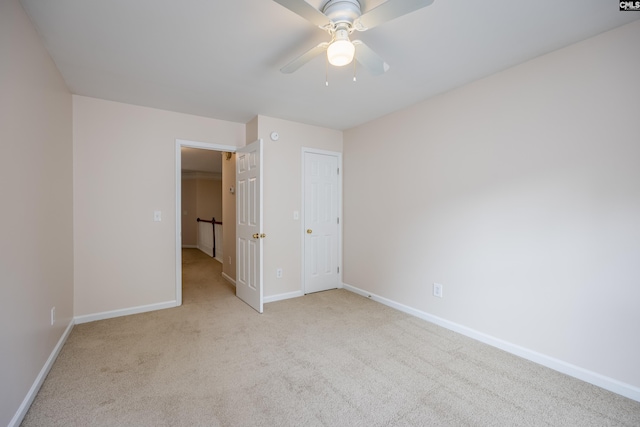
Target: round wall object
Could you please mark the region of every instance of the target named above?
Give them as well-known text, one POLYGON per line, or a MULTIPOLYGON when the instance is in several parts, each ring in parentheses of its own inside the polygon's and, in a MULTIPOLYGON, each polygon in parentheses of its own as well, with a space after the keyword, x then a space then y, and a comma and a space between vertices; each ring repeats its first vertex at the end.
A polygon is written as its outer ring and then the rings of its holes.
POLYGON ((278 132, 273 131, 272 133, 271 131, 270 137, 272 141, 277 141, 279 139, 279 135, 278 132))

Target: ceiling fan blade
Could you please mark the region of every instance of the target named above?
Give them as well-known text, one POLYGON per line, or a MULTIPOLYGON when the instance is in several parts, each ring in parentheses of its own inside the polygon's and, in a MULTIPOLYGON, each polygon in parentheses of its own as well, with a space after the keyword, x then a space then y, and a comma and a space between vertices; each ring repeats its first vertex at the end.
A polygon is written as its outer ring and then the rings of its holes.
POLYGON ((430 5, 435 0, 388 0, 359 17, 354 24, 355 29, 362 31, 369 29, 381 24, 430 5))
POLYGON ((318 27, 322 27, 330 23, 329 18, 304 0, 273 0, 277 3, 309 21, 318 27))
POLYGON ((314 47, 293 60, 279 70, 286 75, 295 71, 308 62, 314 58, 327 50, 329 43, 327 42, 323 42, 314 47))
POLYGON ((359 40, 352 41, 356 48, 355 55, 356 60, 374 76, 385 73, 389 68, 389 66, 381 57, 365 44, 359 40))

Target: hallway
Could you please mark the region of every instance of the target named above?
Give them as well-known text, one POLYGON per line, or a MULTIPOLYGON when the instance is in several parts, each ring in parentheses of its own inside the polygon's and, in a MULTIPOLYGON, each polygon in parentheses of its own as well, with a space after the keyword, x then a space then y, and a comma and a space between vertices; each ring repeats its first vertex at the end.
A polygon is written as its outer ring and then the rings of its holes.
POLYGON ((197 249, 191 248, 184 248, 182 251, 182 275, 183 297, 183 305, 202 304, 214 302, 219 303, 230 297, 235 298, 235 289, 233 285, 226 280, 222 278, 222 264, 208 255, 197 249))

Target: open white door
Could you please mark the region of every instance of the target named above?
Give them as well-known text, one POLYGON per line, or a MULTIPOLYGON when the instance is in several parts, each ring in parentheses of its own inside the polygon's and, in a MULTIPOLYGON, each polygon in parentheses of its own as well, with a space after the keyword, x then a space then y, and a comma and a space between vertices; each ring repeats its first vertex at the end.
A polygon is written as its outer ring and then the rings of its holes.
POLYGON ((263 225, 262 170, 262 161, 263 141, 259 140, 236 150, 236 192, 237 214, 236 244, 237 250, 236 295, 261 314, 263 310, 263 270, 262 257, 263 247, 262 240, 265 236, 262 230, 263 225))

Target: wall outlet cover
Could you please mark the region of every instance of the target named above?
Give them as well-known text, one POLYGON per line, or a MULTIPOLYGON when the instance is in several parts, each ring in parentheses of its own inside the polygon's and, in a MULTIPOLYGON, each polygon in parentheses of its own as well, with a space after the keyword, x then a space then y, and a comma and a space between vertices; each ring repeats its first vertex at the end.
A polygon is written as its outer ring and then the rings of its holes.
POLYGON ((443 288, 442 284, 434 283, 433 286, 433 295, 437 297, 442 298, 443 296, 443 288))

